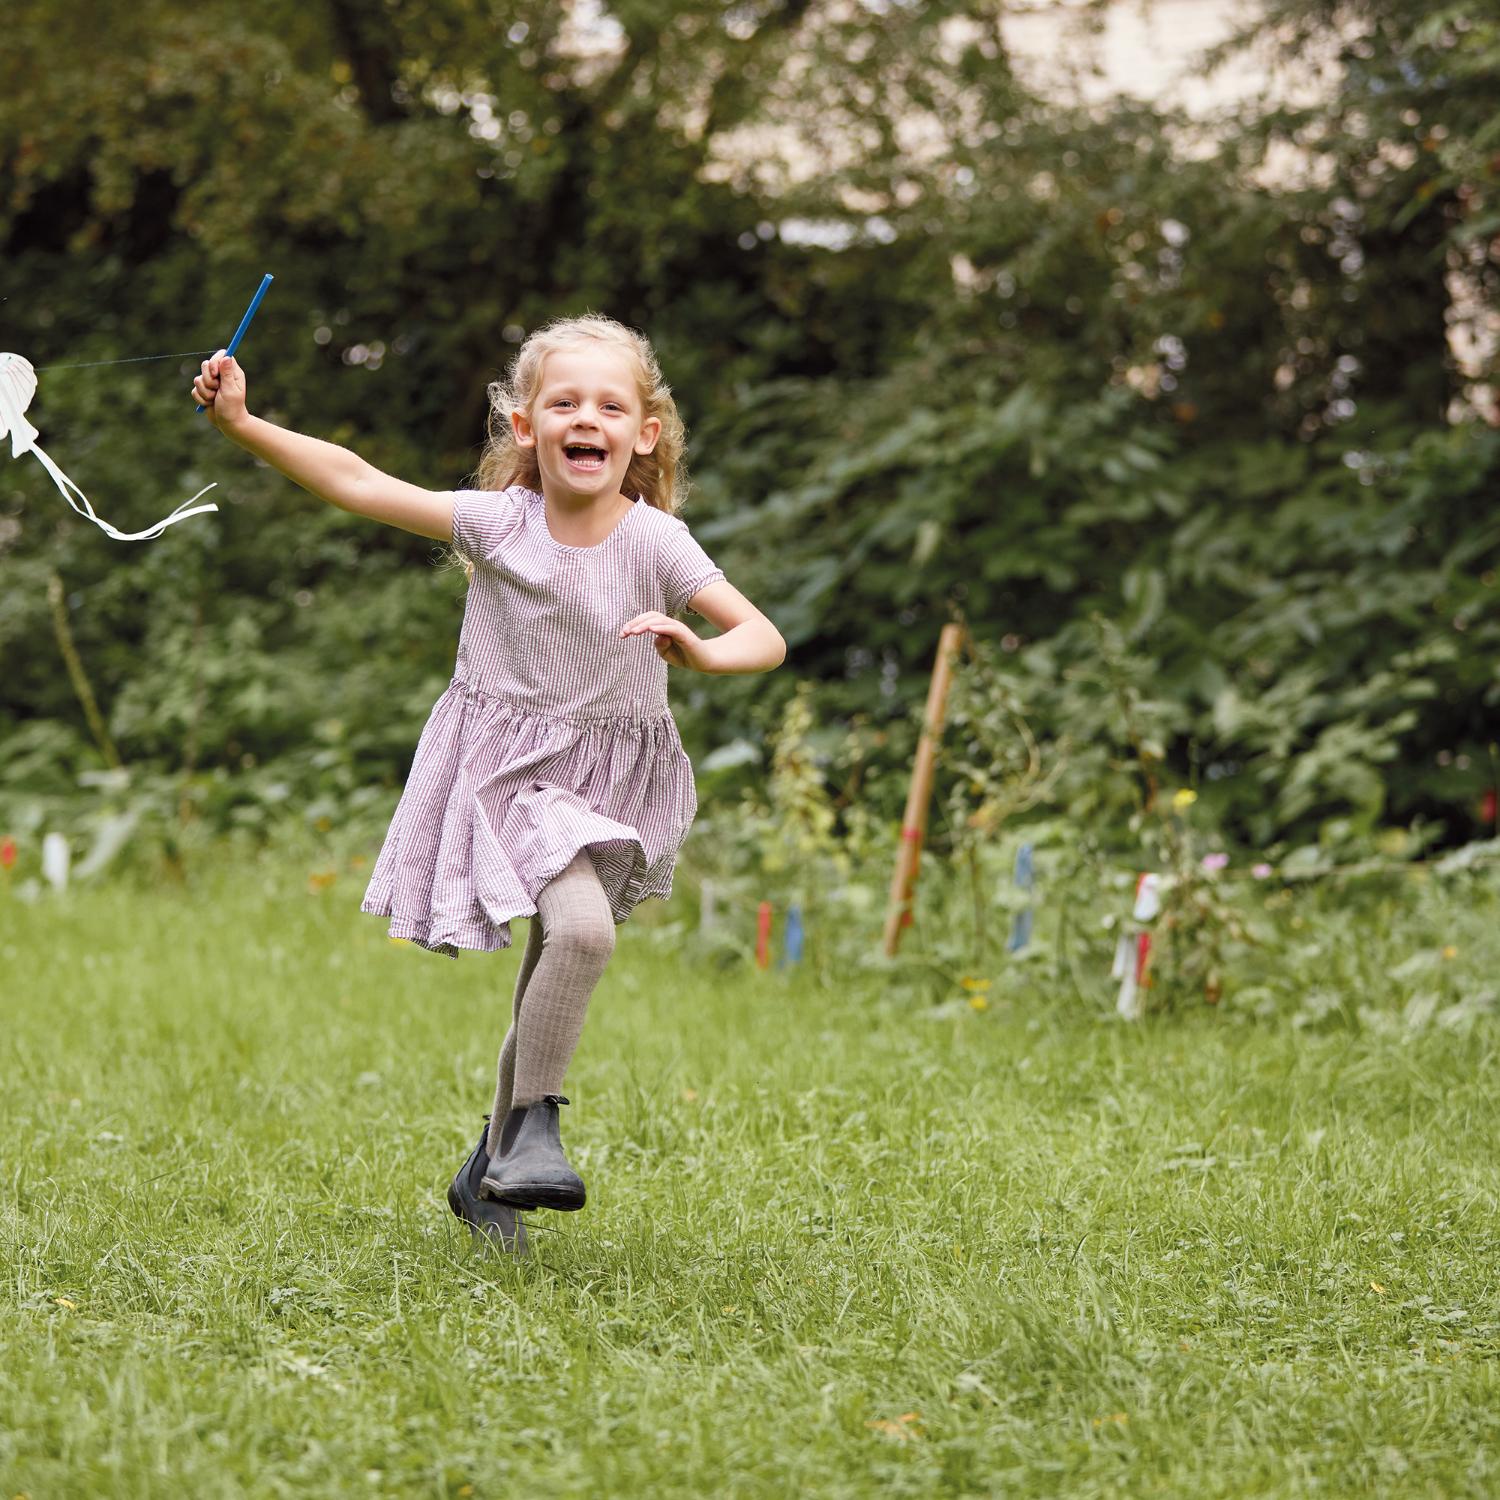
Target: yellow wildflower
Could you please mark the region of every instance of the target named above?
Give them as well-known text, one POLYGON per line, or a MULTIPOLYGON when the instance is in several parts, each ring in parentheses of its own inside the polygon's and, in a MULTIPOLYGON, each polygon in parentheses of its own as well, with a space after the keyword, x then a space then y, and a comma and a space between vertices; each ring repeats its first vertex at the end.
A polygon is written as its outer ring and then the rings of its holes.
POLYGON ((867 1427, 881 1432, 900 1441, 908 1441, 922 1435, 922 1421, 920 1412, 913 1411, 901 1415, 894 1419, 872 1419, 865 1421, 867 1427))
POLYGON ((1197 792, 1190 788, 1181 788, 1172 796, 1172 803, 1173 809, 1180 812, 1185 810, 1197 800, 1197 792))

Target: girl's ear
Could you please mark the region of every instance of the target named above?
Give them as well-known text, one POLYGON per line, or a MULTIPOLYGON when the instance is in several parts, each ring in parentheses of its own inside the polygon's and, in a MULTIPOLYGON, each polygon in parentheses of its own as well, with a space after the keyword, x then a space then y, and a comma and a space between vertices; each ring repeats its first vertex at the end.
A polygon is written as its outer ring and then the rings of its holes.
POLYGON ((640 433, 634 446, 636 452, 642 454, 648 454, 652 452, 659 438, 662 428, 662 424, 660 420, 654 417, 648 417, 642 423, 640 433))
POLYGON ((535 436, 527 412, 521 408, 513 408, 510 417, 515 443, 520 447, 529 447, 535 445, 535 436))

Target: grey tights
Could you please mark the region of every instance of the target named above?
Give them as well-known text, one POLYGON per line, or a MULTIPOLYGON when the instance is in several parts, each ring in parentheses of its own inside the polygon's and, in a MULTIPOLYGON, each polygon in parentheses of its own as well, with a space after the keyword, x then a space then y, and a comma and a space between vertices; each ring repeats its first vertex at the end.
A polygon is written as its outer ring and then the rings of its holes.
POLYGON ((568 867, 543 887, 537 897, 538 913, 531 921, 513 998, 513 1019, 500 1051, 496 1094, 486 1144, 491 1156, 499 1154, 501 1130, 512 1107, 531 1104, 547 1094, 561 1093, 565 1073, 578 1042, 590 997, 615 947, 615 926, 609 903, 587 849, 582 849, 568 867))

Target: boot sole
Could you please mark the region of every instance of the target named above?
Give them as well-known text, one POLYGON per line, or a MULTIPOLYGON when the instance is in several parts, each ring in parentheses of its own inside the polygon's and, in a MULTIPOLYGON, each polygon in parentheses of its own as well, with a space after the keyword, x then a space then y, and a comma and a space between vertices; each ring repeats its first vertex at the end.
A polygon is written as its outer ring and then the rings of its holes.
POLYGON ((483 1194, 492 1200, 517 1209, 547 1208, 562 1211, 573 1211, 583 1208, 586 1200, 586 1190, 582 1187, 572 1187, 562 1184, 520 1184, 502 1187, 485 1178, 482 1185, 483 1194))

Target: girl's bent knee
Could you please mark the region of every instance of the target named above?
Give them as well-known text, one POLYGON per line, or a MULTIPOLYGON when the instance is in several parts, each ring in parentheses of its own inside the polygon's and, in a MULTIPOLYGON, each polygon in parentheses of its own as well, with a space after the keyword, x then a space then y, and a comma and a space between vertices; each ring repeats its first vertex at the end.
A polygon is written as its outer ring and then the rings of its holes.
POLYGON ((611 919, 604 922, 591 921, 573 924, 545 933, 545 945, 548 950, 582 962, 602 968, 612 955, 615 945, 615 925, 611 919))
POLYGON ((574 950, 581 957, 601 967, 606 964, 614 951, 616 941, 615 924, 611 921, 603 925, 593 924, 580 930, 574 937, 574 950))

